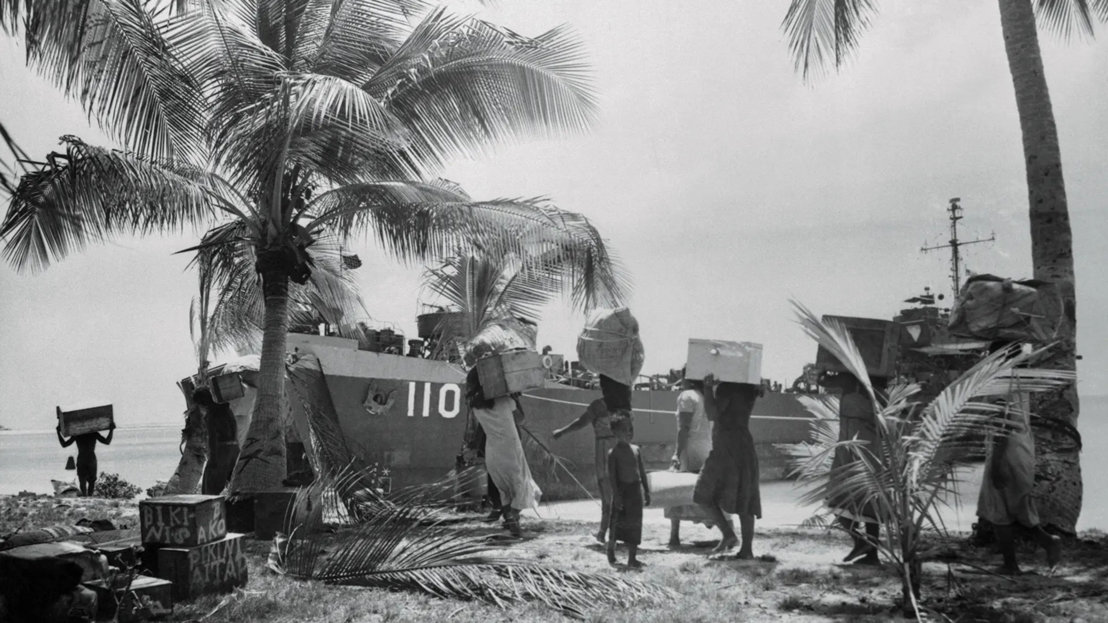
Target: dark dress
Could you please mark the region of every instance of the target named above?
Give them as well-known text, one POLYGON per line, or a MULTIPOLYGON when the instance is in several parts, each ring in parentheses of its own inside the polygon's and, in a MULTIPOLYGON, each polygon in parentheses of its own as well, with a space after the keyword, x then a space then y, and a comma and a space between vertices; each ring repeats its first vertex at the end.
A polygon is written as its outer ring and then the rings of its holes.
POLYGON ((232 411, 228 405, 221 403, 216 403, 208 408, 209 458, 202 477, 201 490, 203 494, 217 495, 223 491, 231 477, 240 451, 237 435, 237 425, 232 411))
POLYGON ((638 545, 641 541, 644 500, 644 485, 643 476, 645 472, 638 449, 626 443, 617 443, 608 454, 608 465, 609 477, 613 486, 611 529, 613 538, 624 543, 638 545))
POLYGON ((614 413, 618 411, 631 411, 632 388, 601 374, 599 377, 600 386, 604 402, 609 412, 614 413))
POLYGON ((719 383, 715 392, 718 415, 712 430, 712 448, 701 470, 693 492, 693 501, 699 504, 718 507, 728 514, 750 514, 761 519, 758 460, 753 438, 749 429, 749 423, 755 401, 760 391, 757 385, 733 383, 719 383))

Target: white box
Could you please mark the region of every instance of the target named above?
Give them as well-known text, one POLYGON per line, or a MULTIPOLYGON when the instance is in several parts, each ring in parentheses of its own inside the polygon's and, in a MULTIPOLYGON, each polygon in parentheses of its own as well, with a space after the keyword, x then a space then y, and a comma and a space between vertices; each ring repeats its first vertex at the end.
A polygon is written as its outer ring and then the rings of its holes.
POLYGON ((689 339, 686 373, 686 378, 693 380, 701 380, 709 373, 713 373, 718 381, 751 384, 761 384, 762 345, 757 343, 702 339, 689 339))

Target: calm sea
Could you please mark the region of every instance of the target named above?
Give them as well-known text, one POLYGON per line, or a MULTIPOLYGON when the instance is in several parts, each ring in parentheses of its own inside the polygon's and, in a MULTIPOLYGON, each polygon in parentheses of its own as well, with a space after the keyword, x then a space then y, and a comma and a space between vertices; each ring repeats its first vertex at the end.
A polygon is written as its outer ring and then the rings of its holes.
MULTIPOLYGON (((70 481, 75 479, 75 472, 64 470, 67 457, 76 455, 74 447, 64 449, 59 446, 54 431, 0 431, 0 494, 14 494, 24 490, 41 493, 52 493, 51 479, 70 481)), ((111 446, 98 445, 97 453, 100 472, 116 472, 124 479, 145 489, 159 481, 167 481, 178 465, 180 427, 139 427, 117 430, 111 446)), ((1080 428, 1084 443, 1082 458, 1084 481, 1084 502, 1078 528, 1108 530, 1108 478, 1103 478, 1103 471, 1108 465, 1108 396, 1082 397, 1080 428)), ((961 508, 949 524, 957 529, 966 529, 971 521, 980 475, 968 474, 959 499, 961 508)), ((767 487, 762 496, 779 495, 787 498, 794 495, 790 486, 767 487)), ((777 500, 787 505, 789 499, 777 500)))
MULTIPOLYGON (((42 493, 53 493, 52 480, 75 481, 77 472, 65 469, 67 457, 76 455, 76 447, 61 448, 54 430, 44 431, 0 431, 0 494, 13 494, 23 491, 42 493)), ((110 446, 96 445, 99 472, 116 473, 126 480, 145 489, 160 481, 168 481, 178 465, 180 432, 180 426, 160 427, 117 428, 110 446)))

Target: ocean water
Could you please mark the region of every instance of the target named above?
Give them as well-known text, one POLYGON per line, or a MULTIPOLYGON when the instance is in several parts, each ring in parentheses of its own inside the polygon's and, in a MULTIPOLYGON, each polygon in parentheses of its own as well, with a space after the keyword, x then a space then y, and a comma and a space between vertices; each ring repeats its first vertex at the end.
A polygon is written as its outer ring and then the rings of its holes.
MULTIPOLYGON (((53 491, 51 480, 75 481, 75 471, 64 470, 67 457, 75 455, 75 447, 61 448, 53 431, 0 431, 0 495, 29 491, 49 494, 53 491)), ((124 479, 145 489, 160 480, 167 481, 178 465, 180 428, 175 426, 117 429, 111 446, 97 445, 99 471, 117 473, 124 479)), ((1102 475, 1108 466, 1108 396, 1082 397, 1079 427, 1083 438, 1082 466, 1084 479, 1084 499, 1078 530, 1098 529, 1108 531, 1108 479, 1102 475)), ((980 468, 967 471, 958 496, 956 507, 946 511, 948 526, 954 529, 967 529, 972 522, 980 476, 980 468)), ((797 492, 787 483, 763 485, 763 502, 767 505, 779 505, 778 515, 786 515, 797 492)))
MULTIPOLYGON (((76 471, 65 469, 67 457, 76 456, 76 447, 61 448, 54 430, 44 431, 0 431, 0 494, 14 494, 24 491, 40 493, 53 493, 51 480, 76 481, 76 471)), ((116 473, 123 479, 144 489, 153 485, 158 481, 168 481, 178 465, 180 433, 180 426, 116 428, 111 445, 98 444, 96 450, 99 472, 116 473)))

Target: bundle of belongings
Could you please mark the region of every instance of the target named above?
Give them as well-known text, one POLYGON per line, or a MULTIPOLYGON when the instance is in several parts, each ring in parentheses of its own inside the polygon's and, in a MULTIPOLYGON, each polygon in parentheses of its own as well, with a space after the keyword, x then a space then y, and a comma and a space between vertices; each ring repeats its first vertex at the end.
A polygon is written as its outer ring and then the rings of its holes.
POLYGON ((514 317, 505 317, 491 320, 486 323, 483 328, 466 343, 464 357, 464 361, 467 367, 475 365, 478 360, 494 354, 517 349, 535 350, 537 338, 537 329, 534 324, 514 317))
POLYGON ((589 370, 597 374, 605 376, 630 387, 641 371, 645 358, 643 345, 639 335, 639 324, 626 306, 613 309, 597 309, 590 313, 584 327, 578 337, 577 348, 578 359, 589 370))
POLYGON ((1054 295, 1044 282, 1032 280, 1016 281, 987 274, 971 276, 962 288, 951 314, 949 326, 952 335, 995 341, 1015 341, 1045 343, 1053 340, 1057 330, 1059 320, 1051 310, 1059 310, 1061 305, 1051 305, 1046 297, 1054 295))

